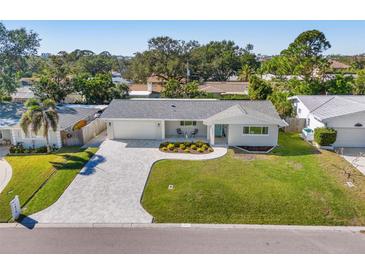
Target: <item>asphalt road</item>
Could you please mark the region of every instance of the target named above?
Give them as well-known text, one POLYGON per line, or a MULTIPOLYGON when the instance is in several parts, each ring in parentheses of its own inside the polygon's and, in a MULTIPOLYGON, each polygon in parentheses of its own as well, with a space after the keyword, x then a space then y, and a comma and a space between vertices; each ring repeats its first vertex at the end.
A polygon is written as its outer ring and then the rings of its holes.
POLYGON ((164 228, 159 227, 155 228, 35 228, 31 230, 24 228, 0 228, 0 253, 365 253, 365 234, 351 231, 328 231, 288 229, 282 230, 273 229, 211 228, 164 228))

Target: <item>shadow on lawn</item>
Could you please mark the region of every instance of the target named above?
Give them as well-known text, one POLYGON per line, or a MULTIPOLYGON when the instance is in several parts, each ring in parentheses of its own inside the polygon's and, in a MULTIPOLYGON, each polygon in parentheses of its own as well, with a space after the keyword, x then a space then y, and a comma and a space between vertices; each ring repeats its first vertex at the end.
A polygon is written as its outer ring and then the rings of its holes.
POLYGON ((105 157, 101 156, 102 155, 95 154, 89 151, 86 151, 87 155, 86 159, 75 155, 70 154, 66 154, 62 155, 65 160, 65 162, 51 162, 52 165, 58 170, 70 170, 79 169, 83 168, 80 173, 80 174, 85 175, 90 175, 94 173, 97 165, 103 162, 105 162, 105 157))

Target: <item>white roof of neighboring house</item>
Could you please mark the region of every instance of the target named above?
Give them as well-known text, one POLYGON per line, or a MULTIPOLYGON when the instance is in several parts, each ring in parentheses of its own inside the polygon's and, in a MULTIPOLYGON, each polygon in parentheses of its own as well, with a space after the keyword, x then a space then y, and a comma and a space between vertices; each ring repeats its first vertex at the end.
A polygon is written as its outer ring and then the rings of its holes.
POLYGON ((132 96, 148 96, 152 94, 152 92, 148 91, 129 91, 129 95, 132 96))
POLYGON ((322 121, 328 119, 360 112, 365 111, 365 96, 357 95, 322 95, 308 96, 302 95, 304 96, 295 96, 288 98, 291 100, 296 99, 302 102, 315 117, 322 121))

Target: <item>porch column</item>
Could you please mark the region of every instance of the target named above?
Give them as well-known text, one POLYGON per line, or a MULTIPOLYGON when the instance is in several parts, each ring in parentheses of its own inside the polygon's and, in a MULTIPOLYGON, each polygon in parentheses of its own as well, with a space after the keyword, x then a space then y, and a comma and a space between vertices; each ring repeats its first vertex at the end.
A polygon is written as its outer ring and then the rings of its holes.
POLYGON ((166 139, 165 138, 165 120, 162 120, 161 123, 161 127, 162 133, 161 137, 162 135, 162 140, 166 139))
POLYGON ((210 124, 209 131, 210 131, 209 134, 209 143, 212 145, 216 144, 215 143, 215 126, 213 123, 211 126, 210 124))

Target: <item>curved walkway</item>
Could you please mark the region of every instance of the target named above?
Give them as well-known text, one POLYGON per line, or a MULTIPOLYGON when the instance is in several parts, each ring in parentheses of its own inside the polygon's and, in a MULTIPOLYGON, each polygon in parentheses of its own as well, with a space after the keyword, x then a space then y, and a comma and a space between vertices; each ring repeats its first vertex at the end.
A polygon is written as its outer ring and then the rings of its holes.
POLYGON ((86 165, 58 201, 48 208, 29 217, 40 223, 152 223, 152 216, 144 210, 140 203, 141 197, 151 168, 154 162, 164 159, 203 160, 217 158, 223 156, 228 150, 224 147, 215 147, 212 153, 202 155, 162 153, 158 149, 160 141, 139 140, 106 140, 102 144, 98 152, 86 165))
POLYGON ((0 194, 6 186, 7 184, 10 180, 12 176, 12 169, 10 165, 4 158, 5 156, 8 152, 8 148, 6 147, 0 147, 0 194))

